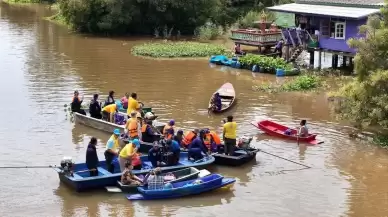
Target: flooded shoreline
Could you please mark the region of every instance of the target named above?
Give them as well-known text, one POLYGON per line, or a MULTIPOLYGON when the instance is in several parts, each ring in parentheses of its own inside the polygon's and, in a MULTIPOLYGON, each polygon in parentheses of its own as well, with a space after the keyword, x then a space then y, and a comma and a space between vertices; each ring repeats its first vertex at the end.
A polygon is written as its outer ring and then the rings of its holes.
POLYGON ((223 117, 232 113, 239 125, 238 134, 254 136, 252 145, 271 153, 313 167, 306 170, 298 170, 301 166, 258 152, 256 161, 239 168, 213 166, 208 170, 238 179, 232 191, 216 192, 172 201, 129 202, 121 195, 97 191, 79 194, 60 184, 57 174, 51 169, 0 170, 0 182, 4 185, 0 190, 0 216, 172 216, 211 216, 234 215, 257 216, 350 216, 354 217, 373 216, 385 216, 388 210, 386 202, 388 174, 384 172, 388 159, 386 150, 371 144, 350 139, 347 132, 352 129, 347 123, 339 122, 332 116, 324 93, 290 93, 272 94, 253 92, 252 85, 263 80, 276 81, 275 76, 258 74, 253 77, 251 72, 244 70, 226 70, 220 67, 211 68, 207 62, 195 60, 158 61, 135 57, 129 53, 131 46, 147 40, 127 38, 114 39, 82 36, 70 33, 67 29, 42 19, 51 13, 46 9, 38 7, 33 11, 0 4, 0 70, 3 76, 0 82, 0 97, 10 105, 0 107, 0 117, 3 123, 0 127, 0 135, 4 138, 0 144, 0 166, 49 165, 58 165, 63 156, 72 156, 76 162, 84 162, 87 142, 93 136, 98 138, 97 150, 101 160, 109 134, 70 122, 62 105, 69 104, 74 90, 78 90, 88 98, 97 93, 105 95, 109 90, 115 90, 118 98, 126 92, 136 91, 143 102, 152 107, 162 122, 174 117, 178 128, 208 127, 219 131, 223 117), (311 147, 302 147, 292 142, 281 140, 261 134, 250 122, 265 119, 271 119, 290 126, 295 126, 301 118, 307 119, 310 131, 318 133, 323 144, 311 147), (212 93, 225 82, 231 82, 237 91, 238 105, 230 111, 222 115, 207 116, 208 100, 212 93))

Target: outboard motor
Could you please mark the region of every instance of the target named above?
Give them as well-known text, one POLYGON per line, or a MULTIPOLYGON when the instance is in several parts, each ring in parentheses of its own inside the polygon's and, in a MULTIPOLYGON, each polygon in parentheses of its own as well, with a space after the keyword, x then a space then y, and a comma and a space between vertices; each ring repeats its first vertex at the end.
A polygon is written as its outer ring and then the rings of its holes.
POLYGON ((240 137, 238 140, 238 147, 242 148, 243 149, 247 149, 251 148, 250 145, 250 144, 253 139, 253 137, 242 136, 244 137, 240 137))
POLYGON ((61 164, 61 169, 63 174, 73 176, 74 163, 71 157, 64 157, 61 161, 60 166, 61 164))

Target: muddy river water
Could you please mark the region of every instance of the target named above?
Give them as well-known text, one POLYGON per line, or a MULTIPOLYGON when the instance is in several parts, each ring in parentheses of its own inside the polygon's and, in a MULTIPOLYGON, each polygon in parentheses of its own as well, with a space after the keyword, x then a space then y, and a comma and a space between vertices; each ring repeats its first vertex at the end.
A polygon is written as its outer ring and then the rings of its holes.
POLYGON ((232 191, 218 191, 198 196, 176 200, 145 202, 129 202, 120 194, 109 194, 105 192, 75 193, 60 183, 56 173, 50 169, 0 169, 0 216, 173 216, 246 216, 285 217, 307 216, 326 217, 341 216, 388 216, 388 175, 386 167, 388 157, 387 150, 347 138, 349 127, 335 120, 331 114, 324 95, 295 93, 269 94, 253 92, 252 85, 261 80, 282 81, 270 76, 256 75, 249 72, 209 66, 206 60, 155 61, 131 56, 129 51, 132 46, 147 40, 135 38, 113 39, 92 37, 73 34, 64 28, 43 20, 51 12, 41 7, 16 7, 0 3, 0 98, 3 102, 0 108, 0 166, 50 165, 59 163, 63 156, 72 156, 76 162, 84 161, 86 145, 92 135, 99 139, 98 149, 99 155, 103 159, 104 145, 110 135, 89 128, 71 123, 64 110, 64 104, 70 102, 73 91, 77 89, 89 99, 93 93, 105 94, 110 90, 115 90, 119 96, 128 91, 136 91, 142 101, 153 107, 162 122, 174 117, 179 128, 206 127, 219 130, 223 116, 208 116, 206 110, 209 97, 222 83, 231 82, 237 91, 238 105, 227 114, 233 114, 239 125, 239 134, 254 136, 253 145, 271 153, 311 166, 309 170, 298 170, 301 166, 259 152, 255 161, 241 168, 211 167, 211 171, 238 178, 232 191), (287 142, 262 135, 249 123, 254 120, 272 119, 288 125, 296 125, 301 118, 307 118, 310 131, 317 132, 324 143, 313 147, 297 146, 296 142, 287 142))

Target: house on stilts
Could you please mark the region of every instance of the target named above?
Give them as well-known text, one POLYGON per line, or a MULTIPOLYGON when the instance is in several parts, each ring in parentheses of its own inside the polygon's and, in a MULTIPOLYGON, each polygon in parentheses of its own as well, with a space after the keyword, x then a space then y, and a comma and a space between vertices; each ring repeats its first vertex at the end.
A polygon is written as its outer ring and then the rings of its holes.
POLYGON ((321 57, 323 52, 332 54, 332 67, 337 69, 339 56, 342 56, 343 61, 342 65, 346 66, 347 63, 352 64, 352 60, 357 50, 348 47, 347 40, 351 38, 359 38, 363 36, 358 33, 359 26, 366 24, 368 16, 380 13, 380 9, 384 4, 384 0, 295 0, 295 3, 278 5, 267 8, 271 11, 295 14, 295 28, 282 28, 281 35, 285 42, 286 48, 289 47, 293 52, 285 52, 289 55, 285 58, 291 61, 296 59, 304 49, 310 53, 310 65, 314 66, 314 54, 318 52, 318 67, 321 68, 321 57))

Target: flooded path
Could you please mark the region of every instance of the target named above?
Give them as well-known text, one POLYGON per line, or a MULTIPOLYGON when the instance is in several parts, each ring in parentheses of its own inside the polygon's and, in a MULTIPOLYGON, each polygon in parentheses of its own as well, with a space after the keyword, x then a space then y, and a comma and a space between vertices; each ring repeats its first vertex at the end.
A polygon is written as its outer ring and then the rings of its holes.
POLYGON ((68 120, 63 105, 70 102, 73 91, 77 89, 88 99, 95 93, 106 94, 110 89, 117 92, 117 98, 126 92, 136 91, 142 101, 153 107, 163 121, 173 117, 180 128, 189 129, 195 126, 219 129, 223 116, 208 116, 206 109, 210 95, 225 82, 232 82, 237 92, 238 104, 229 114, 233 114, 239 125, 239 134, 251 135, 255 137, 253 145, 271 153, 311 166, 313 169, 280 172, 284 170, 296 170, 302 167, 259 152, 255 161, 241 168, 211 167, 211 171, 238 178, 233 191, 220 191, 190 198, 166 201, 142 202, 128 202, 121 194, 108 194, 104 192, 75 193, 60 184, 56 173, 50 169, 0 169, 0 216, 189 216, 256 216, 277 217, 314 216, 318 217, 349 216, 359 217, 386 216, 388 212, 387 188, 388 176, 386 166, 388 162, 387 150, 348 139, 347 134, 349 128, 335 121, 331 115, 324 95, 295 93, 275 94, 254 93, 250 88, 260 80, 275 80, 274 76, 254 75, 248 71, 210 67, 206 61, 185 60, 175 61, 160 61, 137 58, 130 55, 130 47, 145 40, 136 38, 118 39, 99 38, 72 34, 65 29, 40 19, 50 13, 42 7, 24 8, 9 6, 0 2, 0 94, 3 104, 0 108, 0 137, 0 166, 48 165, 59 163, 63 156, 72 156, 76 162, 84 161, 86 144, 92 135, 99 139, 98 154, 103 159, 104 144, 110 135, 79 125, 75 125, 68 120), (300 118, 307 118, 311 132, 316 132, 325 143, 314 147, 297 146, 296 142, 287 142, 262 135, 249 123, 253 120, 272 119, 288 125, 297 125, 300 118))

